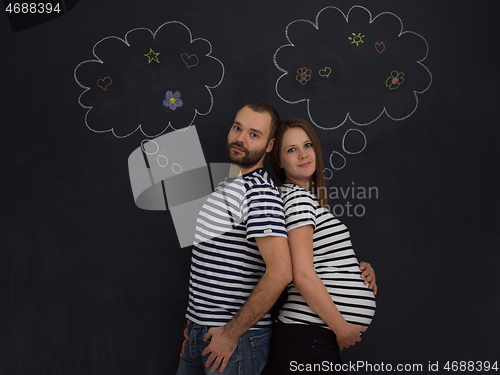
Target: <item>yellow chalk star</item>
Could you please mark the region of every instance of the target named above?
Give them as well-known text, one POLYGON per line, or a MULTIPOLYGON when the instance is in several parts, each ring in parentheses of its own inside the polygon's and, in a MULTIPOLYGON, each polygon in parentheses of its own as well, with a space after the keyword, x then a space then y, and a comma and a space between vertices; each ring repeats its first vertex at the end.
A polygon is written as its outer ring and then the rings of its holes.
POLYGON ((352 40, 351 44, 357 44, 355 45, 359 46, 359 43, 363 43, 365 42, 361 39, 366 36, 365 35, 361 35, 361 33, 360 33, 357 35, 354 33, 351 34, 355 37, 354 38, 350 37, 349 36, 349 40, 352 40))
POLYGON ((158 55, 161 53, 155 53, 150 47, 150 51, 149 53, 144 55, 144 56, 148 57, 149 60, 148 63, 151 63, 151 61, 155 61, 159 63, 161 62, 158 59, 158 55), (154 57, 152 56, 153 54, 154 56, 154 57))

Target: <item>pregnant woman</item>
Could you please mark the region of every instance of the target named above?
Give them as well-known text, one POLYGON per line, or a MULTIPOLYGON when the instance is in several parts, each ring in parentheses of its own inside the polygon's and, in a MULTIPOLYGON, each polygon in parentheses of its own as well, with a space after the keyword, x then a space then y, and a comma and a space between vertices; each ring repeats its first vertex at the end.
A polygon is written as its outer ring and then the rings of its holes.
POLYGON ((352 246, 348 229, 329 211, 319 140, 311 125, 303 119, 292 118, 282 121, 278 128, 271 156, 271 162, 276 175, 283 184, 279 189, 284 203, 288 240, 292 258, 293 280, 287 287, 287 301, 280 309, 273 333, 268 363, 265 372, 274 375, 295 373, 299 370, 309 368, 310 373, 334 373, 335 364, 341 364, 339 351, 361 341, 360 337, 370 324, 376 308, 374 292, 362 280, 358 262, 352 246))

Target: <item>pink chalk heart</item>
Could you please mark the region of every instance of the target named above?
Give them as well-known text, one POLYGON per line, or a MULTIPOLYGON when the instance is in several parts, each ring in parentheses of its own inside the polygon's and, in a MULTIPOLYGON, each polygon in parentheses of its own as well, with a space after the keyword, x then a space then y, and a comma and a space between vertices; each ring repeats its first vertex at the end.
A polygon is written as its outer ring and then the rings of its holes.
POLYGON ((378 43, 375 43, 375 47, 376 49, 380 54, 384 52, 385 48, 385 46, 384 42, 379 42, 381 43, 376 42, 378 43))
POLYGON ((392 82, 393 85, 397 84, 399 81, 399 79, 397 78, 393 78, 391 82, 392 82))
POLYGON ((97 81, 97 85, 104 90, 107 91, 107 87, 112 83, 112 81, 110 77, 105 77, 104 79, 100 79, 97 81))
POLYGON ((185 63, 189 70, 192 67, 196 66, 199 62, 199 61, 198 57, 194 54, 189 55, 185 53, 182 53, 181 56, 182 61, 185 63))

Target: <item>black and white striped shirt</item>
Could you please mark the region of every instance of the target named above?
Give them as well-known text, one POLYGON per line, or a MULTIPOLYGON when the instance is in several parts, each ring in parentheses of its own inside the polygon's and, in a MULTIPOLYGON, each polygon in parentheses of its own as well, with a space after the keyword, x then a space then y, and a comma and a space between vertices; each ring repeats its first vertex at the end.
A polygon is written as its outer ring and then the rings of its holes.
MULTIPOLYGON (((237 178, 225 178, 208 198, 198 215, 194 243, 192 251, 188 307, 186 317, 191 321, 201 325, 214 326, 222 326, 229 322, 246 301, 265 272, 265 263, 255 242, 255 237, 278 236, 286 238, 285 220, 282 201, 275 185, 264 169, 260 168, 237 178)), ((253 328, 262 328, 271 325, 270 314, 266 314, 253 328)))
MULTIPOLYGON (((316 272, 325 285, 327 290, 339 311, 348 323, 362 325, 367 327, 371 322, 376 306, 374 294, 363 281, 360 277, 359 263, 353 250, 348 229, 328 209, 321 207, 312 192, 295 184, 286 183, 279 188, 285 209, 287 231, 306 225, 313 225, 313 262, 316 272)), ((278 319, 283 323, 317 324, 329 328, 324 322, 309 306, 291 282, 287 287, 288 296, 287 301, 279 312, 278 319)))

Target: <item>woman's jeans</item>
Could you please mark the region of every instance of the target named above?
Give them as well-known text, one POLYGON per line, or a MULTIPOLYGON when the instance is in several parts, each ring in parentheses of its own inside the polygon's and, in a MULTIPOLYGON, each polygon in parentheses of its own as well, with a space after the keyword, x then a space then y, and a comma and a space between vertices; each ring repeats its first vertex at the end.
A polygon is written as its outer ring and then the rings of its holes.
MULTIPOLYGON (((229 360, 228 364, 223 374, 228 375, 259 375, 266 364, 272 331, 272 328, 263 328, 265 329, 249 330, 239 339, 237 346, 229 360)), ((181 358, 178 370, 176 375, 206 375, 210 374, 211 367, 207 368, 205 364, 211 353, 206 356, 202 355, 203 350, 211 343, 204 340, 206 334, 211 327, 199 325, 191 322, 187 325, 189 337, 190 338, 186 345, 185 352, 181 358)), ((215 372, 219 374, 219 369, 215 372)))

